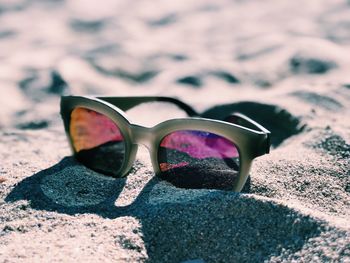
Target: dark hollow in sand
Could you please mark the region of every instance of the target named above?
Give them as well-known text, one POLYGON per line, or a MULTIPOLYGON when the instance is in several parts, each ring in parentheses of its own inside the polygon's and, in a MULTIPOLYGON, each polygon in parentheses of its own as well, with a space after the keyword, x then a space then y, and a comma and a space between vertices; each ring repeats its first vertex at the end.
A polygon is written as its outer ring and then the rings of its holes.
POLYGON ((228 116, 234 112, 238 112, 242 113, 255 120, 272 132, 271 143, 275 148, 288 138, 301 132, 306 126, 302 123, 300 119, 294 116, 286 110, 279 107, 275 105, 271 105, 254 102, 240 102, 224 105, 220 105, 210 108, 200 115, 207 118, 219 119, 228 116))

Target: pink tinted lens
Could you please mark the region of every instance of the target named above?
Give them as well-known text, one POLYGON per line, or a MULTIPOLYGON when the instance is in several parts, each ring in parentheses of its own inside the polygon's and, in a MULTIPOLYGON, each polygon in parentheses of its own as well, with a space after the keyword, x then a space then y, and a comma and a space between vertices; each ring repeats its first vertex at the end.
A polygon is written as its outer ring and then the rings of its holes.
POLYGON ((70 125, 70 135, 77 159, 86 166, 96 171, 116 176, 124 161, 125 151, 125 144, 123 136, 117 124, 108 117, 100 113, 86 108, 78 107, 73 110, 71 114, 70 125))
POLYGON ((203 188, 226 189, 232 189, 235 180, 238 176, 240 168, 239 150, 233 142, 223 137, 216 134, 202 131, 192 130, 182 130, 173 132, 164 137, 160 145, 158 153, 158 160, 160 165, 161 177, 179 187, 190 188, 203 188))

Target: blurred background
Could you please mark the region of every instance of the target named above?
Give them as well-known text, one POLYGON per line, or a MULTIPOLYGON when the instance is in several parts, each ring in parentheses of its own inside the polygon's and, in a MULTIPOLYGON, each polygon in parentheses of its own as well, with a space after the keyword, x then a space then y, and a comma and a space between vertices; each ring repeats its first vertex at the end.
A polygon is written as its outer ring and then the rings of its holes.
POLYGON ((342 0, 277 1, 273 0, 188 0, 184 1, 148 0, 106 0, 102 1, 78 0, 0 0, 0 127, 11 126, 34 129, 46 127, 57 119, 59 96, 64 94, 143 95, 149 94, 177 96, 201 109, 216 103, 223 103, 249 99, 258 101, 294 89, 312 89, 318 85, 350 85, 350 2, 342 0))

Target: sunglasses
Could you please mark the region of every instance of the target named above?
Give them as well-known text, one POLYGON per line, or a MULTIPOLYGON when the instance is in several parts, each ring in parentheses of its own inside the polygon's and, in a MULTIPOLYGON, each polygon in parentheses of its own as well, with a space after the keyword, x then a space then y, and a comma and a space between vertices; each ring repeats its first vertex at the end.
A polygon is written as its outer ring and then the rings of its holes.
POLYGON ((256 157, 269 153, 270 143, 270 132, 258 123, 239 113, 234 113, 229 116, 224 116, 223 120, 217 120, 202 118, 193 108, 177 99, 168 97, 101 97, 79 96, 62 96, 61 101, 61 114, 66 132, 74 155, 79 162, 94 171, 115 177, 122 177, 127 175, 135 160, 138 144, 145 145, 149 150, 153 167, 156 175, 178 187, 185 188, 195 188, 218 189, 241 191, 249 175, 249 171, 252 161, 256 157), (130 121, 124 112, 142 103, 165 102, 174 104, 188 114, 188 118, 171 119, 160 123, 153 127, 149 128, 138 125, 130 121))

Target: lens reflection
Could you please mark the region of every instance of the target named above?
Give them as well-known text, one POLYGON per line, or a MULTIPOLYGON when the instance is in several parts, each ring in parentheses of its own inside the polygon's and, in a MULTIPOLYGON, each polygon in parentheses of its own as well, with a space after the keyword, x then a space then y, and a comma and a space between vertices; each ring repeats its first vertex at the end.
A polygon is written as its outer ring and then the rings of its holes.
POLYGON ((231 190, 235 181, 239 173, 239 153, 238 149, 233 142, 221 136, 208 132, 193 130, 185 130, 181 131, 176 131, 165 136, 161 142, 158 154, 158 158, 161 172, 160 176, 178 187, 189 188, 226 189, 231 190))
POLYGON ((123 163, 125 154, 125 144, 123 136, 118 126, 111 119, 104 115, 95 111, 86 108, 78 107, 73 110, 71 114, 70 127, 70 134, 75 152, 76 152, 76 158, 86 166, 98 172, 111 175, 117 176, 119 170, 123 163))

